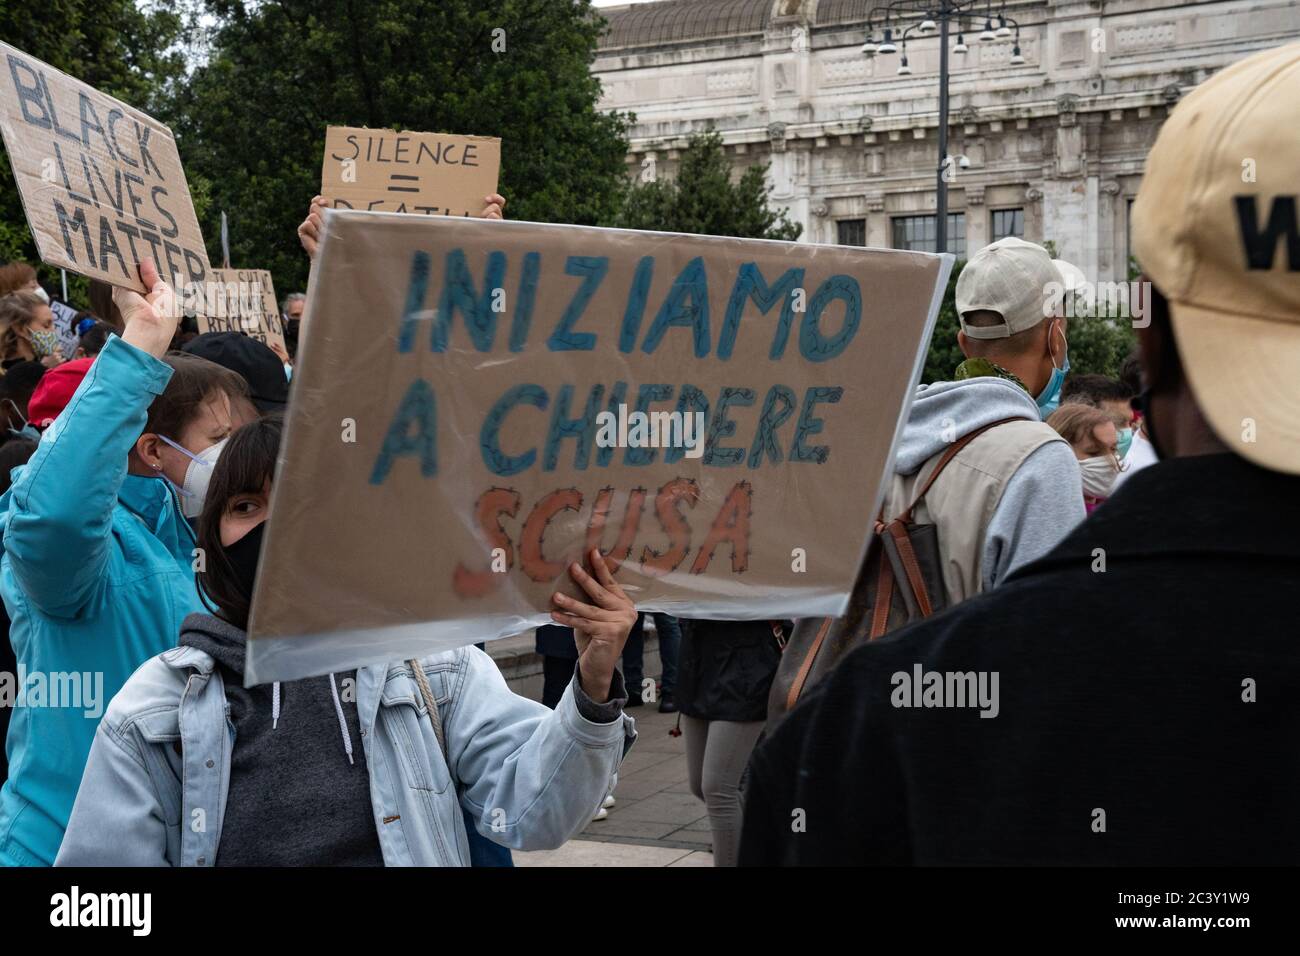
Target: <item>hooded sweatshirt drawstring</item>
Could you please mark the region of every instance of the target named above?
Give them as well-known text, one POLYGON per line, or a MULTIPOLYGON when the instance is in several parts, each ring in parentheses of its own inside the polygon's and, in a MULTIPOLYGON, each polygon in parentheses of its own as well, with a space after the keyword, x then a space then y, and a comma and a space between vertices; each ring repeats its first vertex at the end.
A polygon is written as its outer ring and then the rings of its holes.
POLYGON ((329 676, 332 695, 336 713, 339 721, 345 749, 350 764, 354 764, 353 755, 353 748, 349 729, 341 705, 334 674, 330 672, 329 676))
MULTIPOLYGON (((336 714, 339 722, 345 751, 350 764, 355 765, 351 736, 342 707, 334 674, 330 673, 329 677, 332 697, 336 714)), ((277 728, 281 701, 281 683, 276 681, 273 685, 272 704, 272 712, 273 730, 277 728)))

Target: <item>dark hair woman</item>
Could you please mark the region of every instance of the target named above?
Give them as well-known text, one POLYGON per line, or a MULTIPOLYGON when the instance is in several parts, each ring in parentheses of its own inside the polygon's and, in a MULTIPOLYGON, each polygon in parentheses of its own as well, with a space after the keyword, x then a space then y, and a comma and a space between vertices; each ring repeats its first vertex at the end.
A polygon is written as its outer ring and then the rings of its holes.
POLYGON ((476 647, 268 686, 243 687, 248 616, 258 575, 273 589, 275 569, 261 566, 262 535, 272 515, 272 487, 282 428, 277 416, 247 424, 232 436, 214 471, 198 526, 200 591, 213 614, 192 613, 181 626, 180 646, 145 663, 113 700, 99 728, 58 860, 59 865, 470 865, 467 817, 482 838, 520 850, 558 846, 585 826, 635 733, 621 710, 627 698, 615 666, 637 613, 596 550, 590 556, 593 575, 574 563, 569 571, 592 605, 555 595, 554 621, 575 628, 580 654, 569 686, 555 711, 511 693, 493 660, 476 647), (178 817, 176 807, 206 807, 205 825, 199 832, 178 817), (194 754, 218 756, 209 773, 186 773, 194 754), (180 727, 180 741, 163 740, 147 729, 159 723, 180 727))

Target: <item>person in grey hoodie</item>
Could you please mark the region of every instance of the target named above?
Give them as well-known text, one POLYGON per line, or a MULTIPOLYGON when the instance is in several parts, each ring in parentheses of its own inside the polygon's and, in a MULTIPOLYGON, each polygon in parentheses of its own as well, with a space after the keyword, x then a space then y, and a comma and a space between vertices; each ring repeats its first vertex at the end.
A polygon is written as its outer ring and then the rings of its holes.
POLYGON ((883 508, 885 521, 904 512, 951 444, 969 434, 986 428, 961 450, 938 476, 915 513, 916 522, 936 524, 949 606, 996 586, 1015 569, 1047 553, 1085 518, 1080 470, 1071 448, 1041 419, 1055 409, 1068 365, 1067 323, 1057 307, 1064 293, 1062 276, 1044 248, 1016 239, 1003 239, 974 254, 957 280, 956 303, 961 325, 958 344, 967 358, 955 372, 955 380, 919 387, 904 429, 883 508))
POLYGON ((267 686, 243 687, 246 629, 282 428, 277 416, 250 423, 233 434, 215 468, 199 523, 198 542, 206 560, 197 580, 215 614, 190 614, 183 623, 178 647, 146 662, 115 696, 99 726, 56 865, 288 866, 293 865, 471 865, 465 818, 485 839, 520 850, 556 847, 584 828, 635 735, 634 723, 621 712, 628 696, 615 666, 637 613, 596 550, 589 556, 595 577, 575 563, 569 571, 593 604, 555 595, 554 621, 573 628, 579 652, 573 677, 554 710, 511 693, 493 661, 478 647, 267 686))

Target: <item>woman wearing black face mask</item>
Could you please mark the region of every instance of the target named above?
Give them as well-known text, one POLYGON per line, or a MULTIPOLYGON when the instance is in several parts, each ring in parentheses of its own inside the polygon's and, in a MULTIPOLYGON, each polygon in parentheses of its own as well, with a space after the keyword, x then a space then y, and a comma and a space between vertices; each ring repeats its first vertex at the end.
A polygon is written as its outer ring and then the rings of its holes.
MULTIPOLYGON (((180 646, 145 663, 110 704, 96 737, 57 862, 62 865, 470 865, 467 820, 482 838, 520 850, 558 846, 584 828, 635 733, 622 711, 627 695, 615 665, 637 613, 597 552, 589 557, 595 577, 575 564, 570 573, 596 606, 558 599, 553 619, 576 629, 580 654, 573 678, 555 710, 511 693, 492 659, 475 647, 280 684, 244 688, 246 631, 282 429, 278 416, 249 423, 232 435, 213 472, 198 527, 200 593, 214 614, 191 614, 181 627, 180 646), (205 826, 195 829, 175 808, 205 808, 205 826), (150 731, 159 721, 179 729, 180 740, 163 740, 150 731)), ((263 568, 264 586, 274 588, 275 568, 263 568)))

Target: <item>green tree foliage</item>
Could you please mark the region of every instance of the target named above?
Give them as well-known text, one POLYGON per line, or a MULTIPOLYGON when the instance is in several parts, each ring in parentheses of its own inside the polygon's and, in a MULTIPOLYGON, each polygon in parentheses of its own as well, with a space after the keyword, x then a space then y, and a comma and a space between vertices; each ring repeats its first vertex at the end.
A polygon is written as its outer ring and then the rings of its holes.
POLYGON ((801 234, 802 226, 789 220, 785 210, 774 211, 768 205, 771 188, 766 182, 767 165, 750 166, 733 184, 730 164, 725 155, 720 134, 712 130, 693 135, 682 154, 676 177, 670 180, 657 177, 630 183, 625 190, 621 209, 611 224, 627 228, 734 237, 794 240, 801 234))
MULTIPOLYGON (((183 59, 175 42, 180 34, 181 19, 170 6, 154 4, 147 7, 132 0, 43 0, 39 2, 0 2, 0 38, 11 45, 148 113, 154 109, 167 82, 183 74, 183 59)), ((58 270, 40 265, 7 155, 0 152, 0 261, 24 260, 38 266, 43 280, 51 283, 58 270)))
POLYGON ((922 376, 922 383, 951 380, 956 367, 964 358, 958 346, 957 334, 960 329, 955 306, 955 291, 957 279, 966 262, 958 260, 952 270, 930 342, 922 376))
POLYGON ((1136 343, 1136 335, 1128 318, 1081 317, 1068 319, 1068 335, 1071 372, 1103 374, 1112 377, 1118 377, 1125 360, 1136 343))
MULTIPOLYGON (((1095 317, 1079 314, 1067 321, 1067 332, 1071 373, 1092 373, 1118 377, 1121 367, 1136 342, 1131 320, 1125 316, 1095 317)), ((955 292, 957 279, 965 263, 960 261, 954 265, 929 346, 922 379, 926 383, 950 380, 956 367, 964 358, 958 346, 957 335, 960 328, 955 305, 955 292)))
POLYGON ((294 234, 320 184, 325 128, 332 124, 499 136, 502 140, 501 192, 507 197, 510 219, 596 224, 614 216, 625 171, 627 116, 598 112, 600 85, 588 72, 601 27, 586 0, 389 0, 365 4, 349 0, 271 0, 253 5, 233 0, 208 0, 207 11, 217 25, 210 38, 208 60, 172 91, 166 114, 177 134, 191 184, 211 194, 210 213, 201 221, 214 260, 219 259, 219 213, 229 214, 232 265, 271 269, 280 294, 304 287, 309 264, 294 234))

